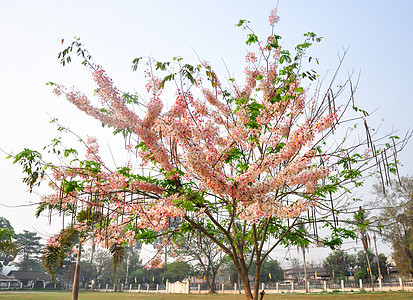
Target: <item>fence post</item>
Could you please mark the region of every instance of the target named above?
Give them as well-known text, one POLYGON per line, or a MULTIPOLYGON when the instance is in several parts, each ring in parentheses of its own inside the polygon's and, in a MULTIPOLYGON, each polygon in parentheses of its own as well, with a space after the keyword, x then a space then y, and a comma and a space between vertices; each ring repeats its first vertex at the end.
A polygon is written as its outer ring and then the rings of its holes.
POLYGON ((198 284, 198 294, 200 294, 201 293, 200 288, 200 284, 198 284))
POLYGON ((131 293, 132 286, 132 282, 129 286, 129 293, 131 293))
POLYGON ((108 284, 106 284, 105 292, 109 291, 108 290, 108 284))
POLYGON ((359 284, 361 290, 363 287, 363 283, 362 279, 359 279, 359 284))
POLYGON ((149 293, 149 284, 147 282, 147 293, 149 293))
POLYGON ((341 288, 343 292, 344 290, 344 280, 341 280, 341 288))
POLYGON ((234 294, 237 294, 237 283, 234 283, 234 294))
POLYGON ((323 283, 324 285, 324 291, 327 292, 327 283, 324 279, 323 283))
POLYGON ((279 293, 279 284, 277 281, 276 286, 277 293, 279 293))
POLYGON ((399 277, 400 288, 403 290, 404 290, 403 286, 403 282, 401 277, 399 277))
POLYGON ((262 283, 262 290, 265 290, 265 283, 262 283))
POLYGON ((291 291, 294 292, 294 282, 291 282, 291 291))
POLYGON ((378 279, 379 283, 379 287, 381 291, 382 289, 382 279, 380 278, 378 279))
POLYGON ((159 284, 157 284, 156 289, 156 293, 159 293, 159 284))
POLYGON ((308 279, 307 284, 307 290, 309 294, 310 292, 310 282, 308 279))
POLYGON ((224 284, 222 284, 222 294, 224 294, 224 284))
POLYGON ((140 293, 141 284, 138 284, 138 293, 140 293))

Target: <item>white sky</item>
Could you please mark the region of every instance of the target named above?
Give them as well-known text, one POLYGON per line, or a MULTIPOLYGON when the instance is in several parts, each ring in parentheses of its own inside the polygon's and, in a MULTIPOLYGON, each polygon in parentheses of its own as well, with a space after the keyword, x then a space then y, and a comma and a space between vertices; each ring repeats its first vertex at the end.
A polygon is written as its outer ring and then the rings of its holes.
MULTIPOLYGON (((99 124, 51 93, 51 88, 44 84, 49 81, 60 82, 68 86, 73 85, 90 94, 94 89, 88 72, 76 61, 68 67, 62 67, 57 60, 57 53, 62 49, 60 38, 71 39, 75 36, 80 37, 98 64, 102 65, 123 91, 142 91, 141 77, 130 70, 132 58, 151 55, 159 60, 167 60, 180 55, 193 64, 198 63, 195 53, 212 64, 219 74, 226 76, 223 60, 231 73, 240 78, 244 67, 244 56, 249 51, 244 42, 246 32, 234 26, 239 19, 248 19, 259 36, 264 39, 269 32, 268 19, 269 11, 277 5, 277 1, 139 1, 54 1, 36 1, 0 0, 0 129, 0 149, 17 153, 25 147, 41 150, 56 134, 55 127, 49 123, 51 117, 55 117, 81 136, 92 135, 100 137, 109 136, 110 131, 102 131, 99 124)), ((380 132, 384 134, 395 128, 401 135, 413 127, 412 115, 413 59, 410 52, 413 48, 413 1, 350 0, 346 1, 319 1, 280 0, 278 6, 281 19, 275 31, 282 36, 284 45, 290 48, 302 40, 302 33, 312 31, 323 37, 323 42, 314 47, 312 54, 320 59, 319 74, 334 71, 338 63, 338 52, 350 46, 343 69, 343 79, 347 72, 362 71, 357 96, 358 105, 370 111, 377 110, 374 115, 376 125, 385 120, 380 132)), ((5 155, 0 153, 0 184, 2 192, 0 200, 0 216, 8 218, 16 231, 35 230, 46 237, 59 231, 60 223, 55 222, 49 227, 46 216, 35 220, 33 207, 20 207, 38 201, 38 195, 27 193, 27 187, 21 183, 21 168, 4 159, 5 155)), ((413 148, 411 142, 400 156, 403 164, 401 174, 408 174, 413 166, 411 155, 413 148)), ((272 256, 280 258, 285 254, 281 248, 272 256)), ((312 259, 322 259, 318 251, 313 251, 312 259)), ((380 250, 389 254, 388 247, 381 245, 380 250)), ((103 151, 108 151, 108 145, 102 144, 103 151)), ((364 197, 374 199, 368 192, 364 197)))

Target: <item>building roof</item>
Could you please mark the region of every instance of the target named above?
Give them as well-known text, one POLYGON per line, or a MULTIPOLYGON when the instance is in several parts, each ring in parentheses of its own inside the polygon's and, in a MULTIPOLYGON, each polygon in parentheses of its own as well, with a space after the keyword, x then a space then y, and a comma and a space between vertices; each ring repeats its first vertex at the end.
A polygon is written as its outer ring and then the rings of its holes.
POLYGON ((50 281, 50 276, 43 272, 23 271, 10 271, 8 274, 8 276, 12 276, 20 280, 39 280, 50 281))
POLYGON ((16 278, 5 275, 0 274, 0 281, 17 281, 17 280, 16 278))

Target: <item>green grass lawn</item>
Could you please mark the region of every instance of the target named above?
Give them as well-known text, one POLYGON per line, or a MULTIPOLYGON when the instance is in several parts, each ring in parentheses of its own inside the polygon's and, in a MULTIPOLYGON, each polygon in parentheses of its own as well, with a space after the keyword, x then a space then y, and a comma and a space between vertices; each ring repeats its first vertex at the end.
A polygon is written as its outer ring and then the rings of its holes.
MULTIPOLYGON (((95 299, 104 300, 127 299, 170 300, 176 300, 180 299, 185 300, 193 299, 206 300, 229 300, 233 299, 238 300, 245 299, 244 295, 218 295, 220 294, 211 295, 203 294, 205 295, 192 294, 188 295, 174 294, 158 294, 130 293, 93 292, 88 292, 79 294, 79 299, 95 299)), ((297 299, 309 299, 313 300, 320 299, 373 299, 377 300, 388 299, 413 299, 413 292, 379 292, 377 293, 366 293, 362 294, 356 293, 343 293, 315 294, 306 295, 300 294, 289 294, 267 295, 263 298, 266 300, 297 299)), ((56 300, 71 300, 71 293, 67 292, 0 292, 0 299, 27 300, 37 299, 56 300)))
MULTIPOLYGON (((176 300, 180 299, 185 300, 193 299, 206 300, 229 300, 233 299, 238 300, 245 299, 244 295, 201 295, 193 294, 189 295, 171 294, 165 295, 165 294, 125 293, 97 293, 99 292, 79 293, 79 299, 95 299, 104 300, 127 299, 170 300, 176 300)), ((373 299, 377 300, 388 299, 413 299, 413 292, 379 292, 377 293, 367 293, 363 294, 353 293, 345 293, 313 294, 309 295, 297 294, 289 294, 265 295, 264 300, 270 300, 293 299, 309 299, 313 300, 320 299, 373 299)), ((35 299, 58 300, 70 300, 72 296, 70 292, 6 292, 0 292, 0 299, 27 300, 35 299)))

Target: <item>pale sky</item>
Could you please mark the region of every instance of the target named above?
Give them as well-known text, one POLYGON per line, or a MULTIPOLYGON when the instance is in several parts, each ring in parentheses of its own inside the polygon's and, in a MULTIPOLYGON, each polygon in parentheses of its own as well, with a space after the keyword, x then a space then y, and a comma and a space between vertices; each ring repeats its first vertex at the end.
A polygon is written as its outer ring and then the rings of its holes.
MULTIPOLYGON (((52 116, 81 136, 93 135, 104 141, 111 132, 102 130, 99 124, 75 109, 62 98, 57 98, 45 83, 51 81, 72 85, 91 95, 94 88, 88 72, 77 60, 68 67, 63 67, 58 63, 57 54, 62 48, 59 40, 80 37, 98 64, 102 65, 123 91, 142 91, 142 77, 130 69, 132 59, 141 56, 152 56, 160 60, 168 60, 175 56, 183 56, 189 63, 198 64, 197 55, 202 59, 209 61, 224 79, 227 75, 223 60, 231 74, 242 80, 244 57, 249 50, 245 43, 245 32, 234 26, 239 19, 248 19, 257 34, 264 39, 270 32, 268 17, 270 10, 277 5, 277 1, 139 1, 41 1, 0 0, 0 86, 1 92, 0 149, 17 153, 25 147, 39 150, 57 135, 55 127, 48 122, 52 116)), ((413 86, 413 59, 411 53, 413 46, 413 1, 360 1, 280 0, 278 4, 280 23, 276 25, 275 32, 283 37, 283 45, 290 48, 302 40, 302 33, 312 31, 323 37, 323 41, 311 50, 312 55, 319 58, 320 64, 317 69, 320 75, 333 72, 338 64, 338 54, 344 48, 350 47, 342 71, 342 78, 354 71, 361 74, 356 100, 359 106, 374 112, 372 125, 384 122, 380 130, 384 135, 394 129, 401 135, 413 127, 412 115, 413 103, 410 90, 413 86)), ((21 183, 21 168, 4 159, 5 155, 0 153, 1 185, 0 216, 8 218, 17 232, 37 230, 45 238, 59 231, 61 225, 57 221, 48 226, 46 217, 35 219, 33 206, 20 207, 38 201, 39 195, 28 193, 25 185, 21 183)), ((402 175, 413 174, 412 141, 399 156, 404 166, 401 170, 402 175)), ((390 254, 388 247, 382 245, 380 251, 390 254)), ((108 151, 108 141, 102 144, 102 151, 108 151)), ((281 248, 274 256, 284 257, 281 248)), ((363 196, 373 199, 367 191, 363 196)), ((111 143, 112 150, 117 147, 111 143)))

